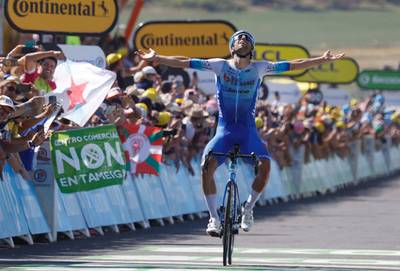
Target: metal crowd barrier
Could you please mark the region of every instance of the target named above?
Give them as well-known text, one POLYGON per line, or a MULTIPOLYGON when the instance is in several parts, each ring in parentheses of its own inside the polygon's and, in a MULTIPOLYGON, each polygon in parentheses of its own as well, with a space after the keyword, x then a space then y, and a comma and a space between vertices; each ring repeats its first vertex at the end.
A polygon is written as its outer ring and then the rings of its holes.
MULTIPOLYGON (((100 234, 104 234, 103 227, 109 227, 117 233, 122 224, 134 230, 136 222, 145 228, 150 227, 150 219, 163 226, 165 222, 174 223, 174 219, 181 220, 185 218, 192 219, 196 216, 203 217, 207 209, 202 195, 200 179, 200 156, 191 161, 196 174, 192 177, 186 168, 180 167, 179 171, 172 165, 162 164, 160 176, 147 175, 138 177, 129 175, 121 186, 112 186, 91 191, 71 194, 61 194, 50 171, 51 159, 44 159, 38 164, 35 173, 43 177, 32 182, 23 180, 21 176, 13 172, 8 164, 3 171, 3 180, 0 184, 0 238, 14 248, 13 238, 22 238, 29 244, 33 244, 33 235, 44 234, 50 242, 56 241, 58 233, 64 233, 72 239, 78 232, 89 237, 91 233, 88 229, 94 229, 100 234), (48 174, 41 175, 46 167, 48 174)), ((400 170, 400 147, 390 146, 389 140, 379 151, 366 147, 363 154, 361 150, 361 142, 352 142, 352 155, 344 160, 333 154, 327 160, 313 160, 304 165, 301 158, 304 151, 300 149, 299 159, 291 167, 280 170, 276 162, 272 160, 270 180, 259 202, 261 204, 278 202, 332 192, 350 185, 355 185, 360 182, 386 176, 400 170)), ((247 197, 254 174, 252 167, 246 166, 243 162, 239 162, 238 175, 240 195, 243 200, 247 197)), ((216 172, 217 187, 221 192, 227 176, 227 167, 222 166, 216 172)), ((373 146, 373 139, 366 139, 366 146, 373 146)))

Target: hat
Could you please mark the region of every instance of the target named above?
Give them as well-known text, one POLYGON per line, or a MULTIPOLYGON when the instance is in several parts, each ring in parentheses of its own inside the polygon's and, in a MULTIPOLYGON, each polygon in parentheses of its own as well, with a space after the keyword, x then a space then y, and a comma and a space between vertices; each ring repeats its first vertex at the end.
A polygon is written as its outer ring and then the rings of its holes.
POLYGON ((196 118, 204 118, 209 116, 208 112, 204 111, 200 105, 198 104, 193 104, 193 105, 190 109, 185 112, 188 116, 196 118))
POLYGON ((175 101, 178 105, 182 105, 184 101, 184 98, 176 98, 175 101))
POLYGON ((119 54, 123 57, 127 56, 129 52, 128 48, 124 47, 122 47, 117 50, 117 54, 119 54))
POLYGON ((168 123, 171 119, 171 113, 165 111, 158 113, 158 120, 156 124, 156 125, 160 126, 164 126, 164 125, 168 124, 168 123))
POLYGON ((179 107, 183 110, 184 110, 188 111, 190 108, 194 103, 192 100, 186 100, 182 98, 177 98, 174 103, 171 104, 178 106, 179 107))
POLYGON ((257 129, 262 128, 264 124, 263 125, 263 121, 260 117, 256 117, 255 120, 255 124, 257 129))
POLYGON ((342 121, 341 120, 336 122, 336 127, 343 129, 346 128, 346 124, 342 121))
POLYGON ((141 81, 144 75, 144 73, 140 71, 138 72, 136 72, 133 77, 134 78, 134 82, 137 83, 141 81))
POLYGON ((141 112, 142 117, 146 117, 148 112, 148 106, 144 103, 138 103, 134 106, 136 106, 136 108, 138 108, 141 112))
POLYGON ((142 67, 142 71, 145 75, 156 74, 157 74, 156 70, 151 66, 147 66, 143 68, 142 67))
POLYGON ((11 82, 13 82, 17 84, 19 83, 19 79, 17 77, 13 76, 8 76, 7 78, 1 81, 0 82, 0 87, 2 87, 11 82))
POLYGON ((316 122, 314 125, 314 126, 319 133, 324 133, 325 131, 325 126, 324 124, 320 122, 316 122))
POLYGON ((117 53, 112 53, 108 55, 107 54, 106 61, 108 65, 111 65, 121 60, 124 57, 121 54, 117 53))
POLYGON ((358 105, 358 101, 355 99, 351 99, 350 104, 351 108, 353 108, 357 106, 358 105))
POLYGON ((142 97, 148 97, 153 102, 155 102, 157 99, 157 92, 155 88, 150 88, 146 90, 142 95, 142 97))
POLYGON ((124 93, 127 95, 134 95, 138 96, 142 95, 145 91, 144 89, 138 89, 136 85, 132 85, 127 87, 126 88, 124 93))
POLYGON ((345 115, 347 115, 350 111, 350 106, 346 104, 344 106, 343 104, 342 110, 345 115))
POLYGON ((123 94, 120 88, 118 87, 113 87, 115 88, 111 88, 108 93, 106 97, 107 100, 110 99, 120 96, 124 95, 123 94))
POLYGON ((0 106, 5 106, 10 108, 15 111, 15 109, 13 101, 8 96, 4 95, 0 95, 0 106))
POLYGON ((398 111, 394 112, 391 116, 391 120, 396 123, 400 123, 400 113, 398 111))

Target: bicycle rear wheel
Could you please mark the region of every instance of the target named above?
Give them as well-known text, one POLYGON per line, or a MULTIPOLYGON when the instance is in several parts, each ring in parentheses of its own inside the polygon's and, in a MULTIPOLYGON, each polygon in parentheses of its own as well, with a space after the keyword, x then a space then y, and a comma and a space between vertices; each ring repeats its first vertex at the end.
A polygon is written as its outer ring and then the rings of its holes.
POLYGON ((234 235, 232 229, 234 217, 234 209, 233 205, 235 190, 233 182, 228 182, 227 192, 225 206, 224 214, 223 237, 223 265, 232 264, 232 255, 233 251, 234 235))

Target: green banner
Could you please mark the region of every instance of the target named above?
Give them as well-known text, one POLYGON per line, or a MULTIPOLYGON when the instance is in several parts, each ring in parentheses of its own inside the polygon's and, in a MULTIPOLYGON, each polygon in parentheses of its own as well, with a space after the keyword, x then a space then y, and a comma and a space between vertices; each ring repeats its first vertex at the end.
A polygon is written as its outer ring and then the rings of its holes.
POLYGON ((363 89, 391 90, 400 90, 400 71, 394 71, 372 70, 364 70, 358 75, 357 82, 358 86, 363 89))
POLYGON ((124 152, 118 134, 114 125, 96 127, 56 132, 50 137, 51 149, 51 154, 55 177, 61 192, 65 193, 69 193, 92 190, 106 186, 122 184, 125 174, 126 164, 124 158, 124 152))

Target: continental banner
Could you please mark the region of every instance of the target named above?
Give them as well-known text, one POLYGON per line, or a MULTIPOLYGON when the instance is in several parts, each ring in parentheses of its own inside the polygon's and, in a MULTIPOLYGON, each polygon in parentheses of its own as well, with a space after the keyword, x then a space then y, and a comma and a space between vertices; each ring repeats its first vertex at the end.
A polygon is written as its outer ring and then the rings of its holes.
POLYGON ((126 173, 125 170, 126 166, 124 158, 124 154, 118 134, 114 125, 96 127, 57 132, 52 135, 50 140, 51 144, 51 155, 55 178, 62 193, 69 193, 92 190, 106 186, 123 184, 122 183, 126 173))
POLYGON ((117 22, 118 16, 118 5, 116 0, 103 0, 99 1, 89 0, 4 0, 5 15, 10 25, 15 29, 20 32, 73 34, 82 35, 86 34, 95 35, 101 35, 111 31, 117 22))
POLYGON ((355 81, 357 77, 359 71, 359 67, 357 63, 354 59, 346 57, 332 62, 316 66, 308 70, 305 74, 298 76, 293 77, 293 80, 300 82, 313 82, 317 83, 340 84, 349 84, 355 81))
POLYGON ((142 50, 146 50, 150 48, 154 49, 159 55, 183 56, 199 58, 226 58, 230 56, 229 45, 229 37, 237 30, 231 23, 224 21, 208 21, 150 21, 145 23, 141 23, 135 31, 133 38, 133 43, 136 49, 142 50))
MULTIPOLYGON (((287 61, 296 59, 300 59, 309 58, 310 54, 307 49, 302 46, 298 45, 290 44, 271 44, 257 43, 255 47, 255 60, 265 60, 273 62, 280 61, 287 61)), ((281 76, 297 76, 305 73, 305 70, 293 70, 295 71, 290 71, 278 74, 281 76)))

